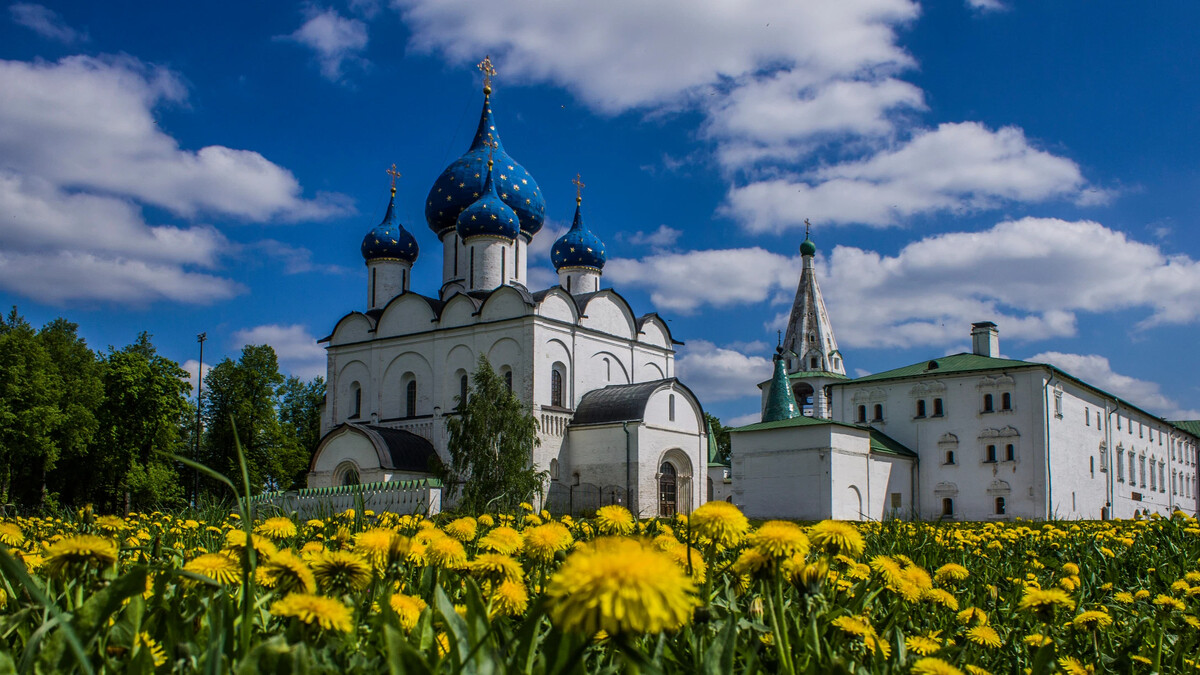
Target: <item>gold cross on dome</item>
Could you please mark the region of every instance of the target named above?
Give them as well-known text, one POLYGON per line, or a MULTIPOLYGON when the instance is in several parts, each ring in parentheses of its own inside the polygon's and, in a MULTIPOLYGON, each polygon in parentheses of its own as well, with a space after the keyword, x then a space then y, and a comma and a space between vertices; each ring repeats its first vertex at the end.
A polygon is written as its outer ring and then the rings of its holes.
POLYGON ((396 179, 402 176, 396 169, 396 165, 394 162, 386 172, 391 178, 391 187, 394 191, 396 183, 396 179))
POLYGON ((576 177, 571 182, 576 186, 577 194, 577 203, 581 203, 581 195, 582 189, 586 186, 581 180, 581 176, 577 173, 576 177))
POLYGON ((483 73, 484 79, 484 91, 490 93, 490 85, 492 77, 496 76, 496 71, 494 68, 490 59, 490 55, 486 55, 484 60, 477 64, 477 68, 483 73))

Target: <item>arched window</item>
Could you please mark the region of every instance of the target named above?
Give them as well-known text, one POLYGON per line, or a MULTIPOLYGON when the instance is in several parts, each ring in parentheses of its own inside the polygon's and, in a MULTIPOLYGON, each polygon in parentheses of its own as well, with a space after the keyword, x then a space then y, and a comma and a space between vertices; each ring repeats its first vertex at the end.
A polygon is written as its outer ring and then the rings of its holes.
POLYGON ((510 370, 506 370, 504 374, 504 380, 508 393, 512 394, 513 390, 513 372, 510 370))
POLYGON ((942 518, 952 518, 954 515, 954 503, 952 498, 942 498, 942 518))
POLYGON ((992 394, 985 394, 983 401, 983 412, 993 412, 994 408, 994 402, 992 394))
POLYGON ((460 376, 459 385, 459 403, 458 403, 460 410, 467 403, 469 390, 469 379, 468 375, 464 374, 460 376))
POLYGON ((407 417, 416 417, 417 401, 417 383, 414 378, 407 383, 406 390, 406 408, 405 412, 407 417))
POLYGON ((1012 409, 1012 398, 1011 393, 1007 392, 1003 392, 1001 396, 1001 409, 1007 411, 1012 409))
POLYGON ((336 469, 335 486, 344 486, 357 485, 361 482, 357 468, 352 462, 345 462, 336 469))
POLYGON ((986 457, 985 461, 991 463, 995 463, 997 460, 997 453, 995 445, 988 445, 986 449, 986 457))
POLYGON ((556 368, 551 371, 551 406, 563 407, 563 389, 562 374, 560 370, 556 368))
POLYGON ((943 399, 939 398, 934 398, 934 407, 933 416, 940 417, 944 415, 944 408, 943 399))
POLYGON ((362 393, 361 386, 356 381, 352 385, 352 418, 358 418, 361 416, 362 408, 362 393))
POLYGON ((675 421, 675 394, 670 394, 668 401, 668 411, 669 421, 675 421))
POLYGON ((857 409, 857 421, 862 423, 867 421, 867 410, 865 405, 859 405, 857 409))
POLYGON ((551 458, 549 465, 549 476, 552 481, 557 481, 559 478, 559 461, 555 458, 551 458))
POLYGON ((951 465, 955 463, 955 454, 953 450, 947 450, 946 455, 945 464, 951 465))
POLYGON ((1004 515, 1006 512, 1006 502, 1004 497, 995 497, 995 515, 1004 515))
POLYGON ((660 517, 673 517, 676 511, 677 489, 677 473, 675 468, 670 462, 665 462, 660 467, 659 486, 660 517))
POLYGON ((1015 461, 1015 448, 1014 444, 1006 444, 1005 449, 1005 461, 1015 461))
POLYGON ((883 406, 880 404, 875 404, 873 410, 874 415, 873 417, 873 421, 883 421, 883 406))

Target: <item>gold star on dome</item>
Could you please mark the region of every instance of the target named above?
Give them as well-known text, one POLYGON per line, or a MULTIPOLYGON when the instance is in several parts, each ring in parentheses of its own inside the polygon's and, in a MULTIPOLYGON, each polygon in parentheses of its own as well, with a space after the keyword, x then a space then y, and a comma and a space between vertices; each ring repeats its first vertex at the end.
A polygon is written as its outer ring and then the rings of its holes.
POLYGON ((513 165, 508 165, 507 169, 508 168, 509 171, 515 170, 513 165))
POLYGON ((474 198, 478 198, 480 196, 478 192, 473 192, 473 196, 474 198))
POLYGON ((528 182, 528 180, 526 179, 521 179, 522 184, 527 184, 528 182))
POLYGON ((458 185, 459 188, 463 188, 465 187, 465 183, 464 182, 460 182, 458 185))
POLYGON ((506 180, 507 178, 507 176, 503 174, 501 174, 500 177, 501 180, 506 180))
POLYGON ((478 172, 474 174, 474 178, 479 178, 480 176, 480 172, 479 174, 478 172))
POLYGON ((491 214, 491 219, 493 220, 497 220, 497 216, 495 214, 491 214))
POLYGON ((527 198, 525 201, 526 204, 530 204, 531 202, 531 200, 527 198))
POLYGON ((513 184, 512 187, 515 191, 519 191, 520 190, 520 186, 513 184))
POLYGON ((572 253, 576 252, 574 247, 570 247, 569 250, 572 253))
POLYGON ((446 198, 447 201, 451 201, 452 199, 453 198, 449 195, 447 195, 446 198))

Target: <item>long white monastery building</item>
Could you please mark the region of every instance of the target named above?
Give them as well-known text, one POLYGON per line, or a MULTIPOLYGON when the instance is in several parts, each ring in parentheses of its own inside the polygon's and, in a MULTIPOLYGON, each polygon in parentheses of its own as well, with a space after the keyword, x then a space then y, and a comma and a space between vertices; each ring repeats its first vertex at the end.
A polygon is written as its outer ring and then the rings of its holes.
POLYGON ((763 422, 732 431, 732 499, 752 517, 881 519, 887 517, 969 520, 1000 520, 1014 518, 1126 518, 1151 512, 1170 514, 1175 508, 1194 515, 1200 510, 1200 488, 1197 450, 1200 422, 1167 421, 1048 364, 1001 358, 997 325, 986 321, 971 326, 972 352, 945 356, 855 379, 848 378, 815 276, 815 245, 807 238, 801 248, 804 265, 786 336, 776 358, 776 377, 763 385, 763 422))
POLYGON ((446 421, 466 393, 479 358, 484 355, 520 400, 530 406, 540 423, 540 446, 532 451, 531 464, 548 473, 547 505, 558 511, 582 511, 617 502, 644 516, 688 512, 705 499, 709 439, 699 401, 675 376, 675 344, 666 322, 654 313, 637 315, 619 293, 601 287, 605 246, 584 224, 578 197, 572 229, 555 242, 551 253, 561 284, 534 292, 527 287, 528 246, 542 227, 546 206, 535 180, 503 149, 493 120, 488 79, 478 130, 469 150, 447 168, 431 188, 425 206, 426 221, 442 243, 442 284, 435 295, 422 295, 409 287, 418 245, 394 214, 395 188, 384 221, 367 235, 361 246, 367 269, 366 308, 345 314, 327 338, 327 391, 320 442, 307 480, 311 488, 428 477, 433 463, 448 460, 446 421))

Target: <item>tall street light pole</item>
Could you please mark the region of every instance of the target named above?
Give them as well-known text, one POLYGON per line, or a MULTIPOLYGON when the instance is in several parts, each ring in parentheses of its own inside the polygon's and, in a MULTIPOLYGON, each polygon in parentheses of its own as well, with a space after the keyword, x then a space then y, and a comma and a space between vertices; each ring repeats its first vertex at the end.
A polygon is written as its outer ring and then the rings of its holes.
MULTIPOLYGON (((200 462, 200 448, 202 432, 201 417, 202 402, 203 370, 203 345, 207 338, 205 331, 196 335, 200 350, 199 359, 199 363, 197 371, 197 410, 196 437, 194 461, 200 462)), ((198 499, 198 472, 193 468, 193 491, 192 500, 194 506, 198 499)))

